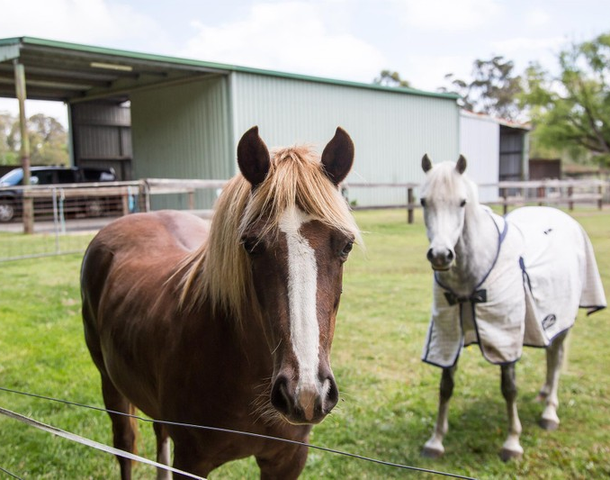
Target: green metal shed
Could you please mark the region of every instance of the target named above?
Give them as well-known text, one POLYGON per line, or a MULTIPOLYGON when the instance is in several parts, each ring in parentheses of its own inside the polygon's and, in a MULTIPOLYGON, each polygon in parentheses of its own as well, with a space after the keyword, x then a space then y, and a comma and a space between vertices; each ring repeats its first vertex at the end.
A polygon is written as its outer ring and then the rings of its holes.
MULTIPOLYGON (((16 97, 17 65, 24 66, 27 98, 62 101, 69 106, 73 164, 113 165, 123 179, 152 178, 227 179, 236 172, 235 148, 241 134, 253 125, 258 125, 262 137, 270 147, 307 142, 322 148, 340 125, 350 133, 356 146, 356 162, 347 182, 362 183, 419 182, 422 178, 419 163, 422 155, 427 152, 435 159, 456 159, 459 153, 459 109, 454 95, 335 80, 227 65, 25 37, 0 39, 0 96, 16 97)), ((390 189, 356 189, 354 200, 360 205, 384 205, 404 202, 404 192, 390 189)), ((199 200, 208 208, 214 195, 202 195, 199 200)))

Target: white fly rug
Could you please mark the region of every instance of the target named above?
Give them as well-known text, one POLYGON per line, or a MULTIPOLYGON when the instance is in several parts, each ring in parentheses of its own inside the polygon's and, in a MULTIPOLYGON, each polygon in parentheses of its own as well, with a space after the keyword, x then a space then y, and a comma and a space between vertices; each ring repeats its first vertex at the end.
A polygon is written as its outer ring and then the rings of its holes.
POLYGON ((547 347, 555 337, 573 326, 579 307, 589 309, 589 314, 606 307, 606 299, 591 244, 588 237, 580 225, 568 215, 556 209, 547 207, 524 207, 513 211, 505 219, 490 212, 498 228, 498 253, 495 263, 468 298, 460 298, 440 283, 436 275, 434 281, 432 314, 422 358, 425 362, 444 368, 454 366, 463 347, 477 342, 484 357, 493 364, 507 364, 517 361, 521 355, 523 346, 547 347))

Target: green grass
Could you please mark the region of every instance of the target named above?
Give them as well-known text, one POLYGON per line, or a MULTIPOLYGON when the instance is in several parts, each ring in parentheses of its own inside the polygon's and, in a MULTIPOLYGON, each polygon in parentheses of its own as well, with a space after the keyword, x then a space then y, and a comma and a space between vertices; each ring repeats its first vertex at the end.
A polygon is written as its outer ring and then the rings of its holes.
POLYGON ((25 235, 22 233, 14 233, 0 232, 0 261, 51 255, 57 253, 70 253, 84 251, 89 242, 94 235, 90 232, 65 234, 56 235, 53 233, 39 233, 31 235, 25 235))
MULTIPOLYGON (((505 464, 497 456, 506 435, 507 420, 499 383, 499 368, 484 362, 477 348, 467 348, 462 355, 451 405, 445 457, 436 461, 420 457, 420 449, 431 433, 436 413, 440 369, 421 363, 420 356, 428 322, 431 297, 431 272, 425 259, 426 239, 421 217, 412 226, 405 223, 405 211, 356 212, 358 222, 365 234, 366 251, 355 250, 346 266, 344 292, 333 349, 333 366, 342 397, 333 414, 313 430, 311 443, 394 462, 484 478, 597 478, 610 476, 610 383, 607 371, 610 364, 610 309, 588 317, 580 314, 569 343, 568 366, 560 384, 560 430, 544 432, 536 424, 543 407, 533 401, 544 377, 544 351, 527 348, 517 367, 520 417, 523 425, 522 444, 526 452, 522 460, 505 464)), ((0 284, 0 386, 101 406, 98 373, 90 360, 82 337, 78 278, 81 256, 69 256, 3 263, 0 284)), ((0 418, 0 466, 22 477, 47 479, 86 478, 97 479, 118 478, 118 467, 113 457, 38 431, 10 419, 0 418)), ((104 443, 111 444, 110 423, 105 414, 0 392, 0 406, 104 443)), ((302 477, 335 479, 420 478, 418 474, 312 450, 302 477)), ((606 290, 610 294, 610 212, 580 209, 574 213, 592 238, 606 290)), ((210 478, 258 478, 258 470, 252 458, 220 467, 210 478)), ((150 425, 141 425, 140 454, 154 459, 154 441, 150 425)), ((140 464, 135 470, 135 478, 154 478, 152 468, 140 464)))

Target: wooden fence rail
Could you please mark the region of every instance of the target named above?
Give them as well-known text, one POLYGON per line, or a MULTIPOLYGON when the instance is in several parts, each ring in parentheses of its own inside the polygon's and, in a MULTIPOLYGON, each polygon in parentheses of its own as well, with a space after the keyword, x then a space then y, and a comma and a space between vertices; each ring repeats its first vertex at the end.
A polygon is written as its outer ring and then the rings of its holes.
MULTIPOLYGON (((571 211, 575 204, 596 204, 598 209, 602 209, 606 193, 610 191, 610 181, 594 180, 551 180, 529 181, 508 181, 479 185, 480 188, 497 188, 500 194, 497 199, 483 203, 490 205, 502 205, 504 215, 510 206, 519 206, 530 204, 547 205, 552 204, 557 205, 566 204, 571 211)), ((406 208, 408 223, 413 223, 415 209, 422 207, 415 200, 415 192, 421 184, 415 183, 346 183, 342 185, 343 195, 349 199, 349 188, 400 188, 406 191, 406 204, 398 205, 386 205, 353 207, 357 209, 406 208)))
MULTIPOLYGON (((72 184, 48 186, 8 187, 13 190, 23 190, 23 198, 31 198, 57 196, 57 192, 61 192, 61 198, 81 197, 112 196, 122 198, 122 211, 124 215, 130 212, 130 201, 137 197, 139 211, 150 211, 150 196, 177 193, 187 195, 188 210, 195 210, 195 191, 205 189, 222 189, 228 180, 145 179, 131 182, 103 182, 91 184, 72 184)), ((606 195, 610 190, 610 182, 601 180, 544 180, 540 181, 511 181, 478 185, 482 188, 498 188, 499 198, 486 203, 492 205, 501 205, 505 214, 510 206, 530 204, 563 204, 572 210, 575 204, 594 203, 601 210, 606 195)), ((399 204, 353 207, 357 209, 407 208, 407 223, 414 223, 414 210, 420 207, 416 193, 421 184, 417 183, 346 183, 341 186, 344 196, 349 200, 349 188, 399 188, 405 192, 405 203, 399 204)), ((8 191, 7 187, 0 187, 0 197, 3 189, 8 191)))

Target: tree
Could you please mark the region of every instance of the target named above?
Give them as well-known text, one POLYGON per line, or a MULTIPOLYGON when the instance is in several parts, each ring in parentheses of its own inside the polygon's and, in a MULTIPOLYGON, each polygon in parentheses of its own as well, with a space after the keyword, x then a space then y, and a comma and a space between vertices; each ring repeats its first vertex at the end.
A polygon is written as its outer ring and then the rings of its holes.
MULTIPOLYGON (((67 133, 64 127, 56 119, 37 113, 28 119, 28 134, 30 142, 30 160, 32 165, 67 165, 69 161, 67 145, 67 133)), ((20 146, 21 142, 18 118, 8 113, 0 113, 0 164, 17 166, 20 162, 20 146)))
POLYGON ((28 132, 30 140, 31 158, 32 164, 51 165, 68 164, 67 139, 67 134, 65 128, 54 118, 46 116, 42 114, 36 114, 29 118, 28 123, 28 132))
POLYGON ((0 115, 0 165, 8 165, 16 163, 16 156, 14 151, 9 142, 9 137, 11 133, 13 124, 15 123, 15 118, 10 114, 6 112, 2 112, 0 115))
POLYGON ((409 88, 411 87, 410 82, 401 78, 399 73, 395 71, 393 72, 389 70, 382 70, 379 76, 374 79, 373 83, 379 85, 394 87, 400 87, 409 88))
POLYGON ((568 149, 575 153, 587 152, 596 162, 610 166, 610 33, 600 35, 591 41, 572 45, 560 53, 558 58, 560 73, 554 77, 535 64, 530 65, 525 74, 525 89, 521 99, 522 105, 529 108, 535 131, 535 138, 544 147, 553 147, 559 149, 568 149))
POLYGON ((489 60, 474 60, 472 74, 473 80, 469 82, 456 78, 451 72, 444 77, 452 84, 450 88, 442 87, 438 90, 445 92, 457 93, 461 97, 460 104, 464 109, 479 113, 484 113, 488 115, 509 120, 517 120, 521 113, 517 101, 518 96, 521 91, 521 77, 513 74, 514 66, 512 61, 505 61, 503 56, 495 56, 489 60))

